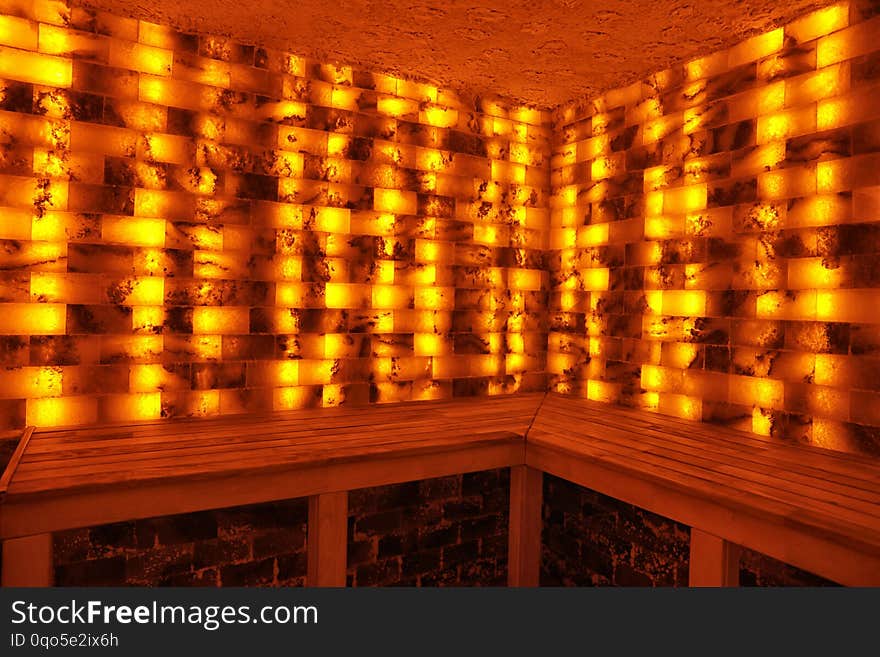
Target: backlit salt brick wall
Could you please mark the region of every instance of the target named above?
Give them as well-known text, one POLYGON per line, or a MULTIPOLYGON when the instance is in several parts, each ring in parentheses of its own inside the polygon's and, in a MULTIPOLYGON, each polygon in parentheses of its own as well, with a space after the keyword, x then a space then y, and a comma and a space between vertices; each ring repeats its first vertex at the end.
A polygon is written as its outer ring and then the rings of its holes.
POLYGON ((836 4, 731 48, 662 72, 590 102, 564 106, 555 113, 556 139, 552 160, 551 311, 548 363, 552 388, 603 401, 616 402, 843 450, 880 453, 880 3, 857 2, 836 4))
POLYGON ((0 427, 48 426, 327 405, 504 393, 545 388, 550 135, 549 114, 478 98, 463 98, 427 85, 366 73, 213 37, 181 34, 161 26, 42 0, 0 0, 0 427))

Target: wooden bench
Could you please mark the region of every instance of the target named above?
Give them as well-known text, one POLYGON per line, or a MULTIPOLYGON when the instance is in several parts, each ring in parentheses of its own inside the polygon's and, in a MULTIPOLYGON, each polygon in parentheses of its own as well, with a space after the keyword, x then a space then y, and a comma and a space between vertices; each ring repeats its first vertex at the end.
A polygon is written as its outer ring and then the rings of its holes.
POLYGON ((543 476, 546 472, 691 526, 690 585, 736 585, 740 545, 848 585, 880 585, 880 465, 874 460, 761 438, 748 433, 557 395, 528 394, 295 412, 95 428, 26 432, 0 482, 0 537, 3 541, 4 585, 50 585, 52 568, 51 532, 111 522, 309 496, 308 584, 344 586, 346 568, 347 490, 510 466, 509 583, 513 586, 537 586, 540 574, 543 476))
POLYGON ((347 490, 524 464, 524 436, 542 398, 542 393, 484 398, 480 400, 427 401, 354 408, 319 409, 269 414, 63 430, 26 431, 5 474, 6 490, 0 509, 0 537, 3 541, 3 585, 49 585, 52 580, 51 532, 106 523, 309 496, 308 580, 311 585, 345 585, 346 566, 347 490))
POLYGON ((732 585, 738 583, 738 546, 744 546, 835 581, 847 585, 880 585, 880 463, 863 458, 802 445, 784 443, 729 429, 552 394, 544 402, 527 437, 527 465, 536 471, 549 473, 691 526, 690 585, 732 585))

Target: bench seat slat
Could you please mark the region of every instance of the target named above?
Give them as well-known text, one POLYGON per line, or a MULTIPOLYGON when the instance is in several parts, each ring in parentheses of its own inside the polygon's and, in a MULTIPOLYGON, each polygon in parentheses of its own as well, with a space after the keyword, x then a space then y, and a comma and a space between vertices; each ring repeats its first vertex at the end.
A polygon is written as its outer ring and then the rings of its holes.
POLYGON ((509 431, 510 423, 497 421, 489 423, 480 423, 476 429, 473 424, 448 425, 444 431, 437 431, 436 425, 421 424, 411 428, 350 431, 338 435, 332 440, 326 440, 323 434, 290 440, 283 438, 275 440, 244 441, 231 446, 210 444, 182 449, 167 449, 159 451, 139 451, 106 455, 101 451, 90 452, 87 457, 70 460, 27 462, 16 477, 16 485, 25 481, 39 479, 51 480, 68 475, 111 472, 115 470, 137 469, 143 465, 156 465, 166 463, 184 464, 209 459, 213 462, 233 464, 244 456, 266 455, 267 459, 289 453, 295 453, 307 458, 310 453, 322 453, 335 450, 344 453, 353 448, 377 448, 381 445, 404 447, 413 443, 448 442, 462 442, 484 434, 493 432, 517 434, 509 431))
MULTIPOLYGON (((327 444, 350 439, 358 436, 379 433, 386 437, 403 436, 436 430, 437 420, 420 419, 407 421, 377 423, 368 426, 363 424, 316 429, 302 424, 255 433, 242 431, 228 435, 217 432, 192 439, 187 433, 181 436, 168 434, 164 439, 141 443, 135 440, 123 438, 105 443, 76 443, 76 447, 71 449, 36 449, 29 453, 25 463, 29 465, 40 463, 42 468, 62 467, 73 461, 90 463, 120 461, 132 458, 143 458, 160 457, 164 454, 208 453, 218 451, 233 453, 240 449, 256 449, 275 446, 304 445, 316 443, 327 444)), ((524 433, 531 419, 531 415, 513 415, 504 420, 475 418, 467 421, 459 420, 449 420, 442 425, 452 432, 463 431, 470 427, 492 428, 514 427, 524 433)))
MULTIPOLYGON (((590 446, 585 446, 583 442, 562 438, 533 429, 529 435, 530 444, 537 448, 536 452, 545 449, 564 454, 567 458, 595 463, 606 469, 644 480, 661 487, 675 490, 688 496, 710 501, 722 507, 747 514, 761 516, 775 522, 798 528, 806 532, 823 535, 833 540, 843 540, 862 550, 877 553, 880 548, 880 532, 861 524, 850 523, 830 516, 817 516, 800 505, 743 490, 721 486, 714 480, 688 473, 684 473, 653 463, 634 461, 613 452, 590 446)), ((651 509, 650 501, 632 503, 651 509)), ((666 513, 670 517, 676 520, 675 513, 666 513)), ((652 509, 656 512, 664 514, 662 510, 652 509)))
POLYGON ((646 464, 661 466, 672 472, 684 474, 713 482, 719 489, 742 491, 804 508, 814 512, 843 518, 858 525, 869 527, 880 523, 879 506, 844 496, 834 496, 810 490, 808 486, 793 486, 787 482, 770 478, 758 478, 741 471, 730 472, 715 462, 648 444, 636 445, 606 431, 600 437, 583 433, 566 436, 560 433, 560 428, 545 424, 533 429, 529 436, 534 436, 536 431, 548 432, 548 441, 565 440, 567 444, 579 445, 581 449, 602 450, 631 460, 634 466, 646 464))
POLYGON ((806 445, 791 441, 785 442, 712 423, 704 423, 621 406, 608 404, 560 394, 550 394, 542 406, 542 412, 557 409, 566 410, 580 415, 582 421, 603 421, 607 418, 618 418, 630 424, 633 428, 662 429, 681 435, 707 436, 736 445, 749 445, 760 450, 771 451, 793 463, 810 463, 822 469, 831 468, 845 473, 860 472, 868 474, 870 478, 876 478, 878 469, 876 458, 867 463, 864 455, 858 455, 806 445))
POLYGON ((817 491, 838 494, 844 497, 876 504, 880 498, 880 483, 855 478, 831 477, 819 470, 805 471, 780 466, 758 456, 750 448, 732 449, 717 445, 711 438, 695 439, 660 431, 642 432, 635 438, 628 428, 622 428, 616 424, 592 423, 576 429, 571 429, 571 422, 566 416, 547 414, 535 423, 535 428, 544 428, 568 433, 572 436, 583 436, 606 440, 618 441, 623 444, 656 449, 660 454, 668 453, 682 459, 720 468, 734 468, 745 478, 770 476, 781 485, 788 483, 795 488, 803 484, 817 491))
POLYGON ((472 399, 434 400, 361 406, 321 408, 267 413, 241 414, 208 417, 176 418, 172 420, 159 420, 133 424, 129 423, 39 430, 38 435, 41 445, 64 444, 69 445, 77 441, 114 440, 124 435, 146 441, 152 438, 160 439, 183 430, 192 435, 215 432, 232 433, 237 429, 244 431, 264 427, 318 423, 325 427, 370 424, 383 419, 396 419, 402 411, 406 414, 451 417, 470 417, 476 414, 503 417, 505 413, 515 409, 530 408, 533 414, 544 393, 521 394, 480 398, 480 404, 472 404, 472 399))
POLYGON ((62 478, 30 480, 23 480, 16 483, 16 494, 50 493, 102 486, 125 485, 156 480, 180 480, 215 474, 228 475, 241 472, 258 471, 269 472, 299 467, 319 467, 331 463, 410 454, 426 454, 473 447, 483 444, 506 443, 522 438, 509 432, 483 434, 471 434, 466 441, 456 438, 443 440, 433 437, 426 440, 415 440, 388 443, 377 440, 369 443, 359 441, 347 449, 332 448, 304 450, 295 448, 265 450, 266 455, 242 456, 236 460, 213 461, 197 458, 179 464, 178 459, 150 460, 135 469, 94 470, 62 478))

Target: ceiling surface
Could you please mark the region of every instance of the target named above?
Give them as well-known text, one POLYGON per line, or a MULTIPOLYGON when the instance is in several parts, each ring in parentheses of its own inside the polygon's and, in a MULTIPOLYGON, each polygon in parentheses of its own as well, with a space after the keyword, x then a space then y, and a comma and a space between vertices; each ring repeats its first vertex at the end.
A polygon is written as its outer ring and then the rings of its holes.
POLYGON ((571 99, 595 95, 688 59, 704 55, 781 24, 816 7, 828 4, 827 0, 481 0, 463 1, 389 0, 264 0, 257 2, 242 0, 84 0, 82 4, 119 14, 168 25, 184 31, 230 36, 246 43, 286 50, 295 54, 433 83, 453 90, 480 90, 546 109, 571 99))

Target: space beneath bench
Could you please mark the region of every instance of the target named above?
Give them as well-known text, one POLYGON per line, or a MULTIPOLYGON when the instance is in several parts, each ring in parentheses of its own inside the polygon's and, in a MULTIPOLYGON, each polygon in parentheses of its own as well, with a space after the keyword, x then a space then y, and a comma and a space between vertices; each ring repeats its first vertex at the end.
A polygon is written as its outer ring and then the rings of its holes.
POLYGON ((0 483, 4 495, 0 510, 4 585, 47 585, 52 583, 52 532, 110 523, 308 497, 308 585, 342 586, 346 583, 349 490, 509 467, 508 584, 538 586, 541 556, 543 474, 547 473, 690 526, 690 585, 736 585, 740 545, 846 585, 880 585, 880 465, 813 447, 780 443, 741 432, 554 394, 515 395, 308 410, 280 413, 91 428, 26 431, 0 483))

